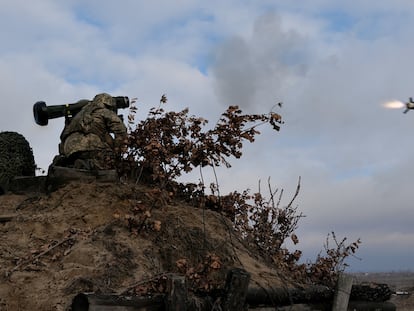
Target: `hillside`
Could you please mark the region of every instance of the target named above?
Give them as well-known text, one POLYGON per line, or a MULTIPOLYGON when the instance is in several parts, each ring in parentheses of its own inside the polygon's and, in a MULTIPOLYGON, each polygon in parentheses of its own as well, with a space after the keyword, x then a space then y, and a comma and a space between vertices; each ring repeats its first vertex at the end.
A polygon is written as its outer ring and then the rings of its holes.
POLYGON ((77 181, 65 185, 51 193, 8 194, 0 196, 0 215, 12 215, 0 224, 1 241, 0 246, 0 310, 68 310, 73 297, 80 292, 121 293, 129 292, 144 293, 153 290, 161 290, 160 278, 167 273, 174 272, 186 274, 191 281, 193 290, 208 290, 223 287, 227 268, 242 267, 251 274, 251 285, 282 288, 290 285, 239 241, 228 219, 216 212, 196 208, 180 201, 174 201, 150 188, 135 184, 84 182, 77 181))

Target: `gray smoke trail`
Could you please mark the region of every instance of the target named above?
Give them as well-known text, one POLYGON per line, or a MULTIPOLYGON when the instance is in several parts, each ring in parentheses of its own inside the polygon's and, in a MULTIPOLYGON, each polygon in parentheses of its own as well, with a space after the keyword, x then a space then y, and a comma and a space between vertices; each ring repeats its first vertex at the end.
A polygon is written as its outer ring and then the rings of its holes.
POLYGON ((215 52, 215 62, 212 70, 215 89, 220 100, 225 105, 238 105, 243 108, 252 107, 258 99, 263 100, 264 93, 270 98, 278 98, 289 85, 289 81, 296 76, 301 76, 305 74, 308 60, 308 52, 306 39, 293 30, 287 31, 283 30, 280 17, 276 14, 270 13, 258 18, 255 23, 251 37, 245 38, 234 36, 219 46, 215 52))

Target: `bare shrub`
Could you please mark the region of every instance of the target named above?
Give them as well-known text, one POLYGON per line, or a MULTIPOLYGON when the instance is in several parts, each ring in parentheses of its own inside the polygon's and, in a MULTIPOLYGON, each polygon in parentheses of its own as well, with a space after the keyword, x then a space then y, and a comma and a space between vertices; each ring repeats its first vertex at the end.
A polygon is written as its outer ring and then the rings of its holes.
MULTIPOLYGON (((211 195, 205 194, 205 184, 183 184, 176 181, 177 177, 198 167, 209 166, 213 168, 222 165, 230 168, 229 157, 240 158, 244 142, 254 142, 260 125, 269 124, 274 130, 279 131, 283 120, 279 114, 272 112, 265 114, 245 114, 236 106, 230 106, 221 116, 213 128, 205 131, 208 121, 202 117, 189 116, 188 108, 178 112, 166 112, 161 106, 167 102, 167 97, 163 95, 157 108, 151 108, 146 119, 135 124, 136 107, 130 107, 129 124, 129 136, 126 151, 119 166, 119 173, 138 182, 151 183, 159 193, 157 200, 161 197, 184 199, 196 206, 211 209, 222 213, 233 221, 234 227, 241 240, 245 242, 270 264, 277 266, 279 270, 287 272, 293 278, 314 283, 332 285, 339 273, 345 269, 347 257, 354 255, 360 244, 360 240, 347 245, 345 238, 338 242, 334 233, 328 235, 325 246, 326 255, 319 254, 314 263, 299 264, 303 252, 296 250, 291 252, 285 247, 288 238, 296 245, 300 242, 295 232, 299 221, 304 215, 298 211, 294 203, 300 191, 300 178, 293 198, 286 206, 281 204, 283 190, 273 189, 269 179, 268 183, 269 199, 265 199, 260 190, 253 194, 248 190, 241 192, 234 191, 225 196, 221 196, 217 184, 210 184, 211 195), (332 249, 329 244, 331 238, 336 244, 332 249)), ((141 218, 131 218, 130 226, 138 232, 144 227, 150 210, 146 210, 141 218)))
MULTIPOLYGON (((164 184, 175 179, 184 173, 192 171, 195 167, 214 166, 224 165, 230 168, 229 157, 240 158, 242 154, 241 150, 245 141, 254 142, 256 135, 261 134, 256 128, 265 123, 270 124, 274 130, 279 131, 282 120, 279 114, 272 112, 265 114, 244 115, 237 106, 231 106, 223 113, 213 129, 203 130, 208 121, 200 117, 190 116, 187 108, 179 112, 167 112, 160 106, 150 110, 146 119, 140 122, 133 129, 135 109, 133 106, 129 117, 130 127, 127 152, 125 154, 121 169, 123 173, 127 173, 138 180, 144 178, 148 181, 164 184)), ((160 102, 165 103, 167 98, 163 95, 160 102)))

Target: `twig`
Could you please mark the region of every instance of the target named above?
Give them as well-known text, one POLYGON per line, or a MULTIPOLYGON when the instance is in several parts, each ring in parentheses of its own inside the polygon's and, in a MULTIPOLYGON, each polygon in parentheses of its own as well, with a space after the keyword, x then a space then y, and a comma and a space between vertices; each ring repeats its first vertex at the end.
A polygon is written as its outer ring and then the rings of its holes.
MULTIPOLYGON (((148 211, 151 213, 155 206, 157 202, 160 202, 165 204, 161 198, 162 192, 165 188, 165 186, 161 186, 160 189, 160 195, 159 195, 154 199, 155 198, 151 197, 152 200, 151 205, 148 211)), ((143 229, 148 218, 150 218, 151 217, 147 215, 145 213, 142 221, 138 228, 137 232, 138 234, 141 233, 142 229, 143 229)))
MULTIPOLYGON (((280 189, 276 188, 273 192, 270 181, 270 176, 268 179, 268 189, 270 194, 270 198, 269 202, 273 203, 272 204, 272 208, 275 209, 276 206, 275 205, 274 197, 278 191, 280 189)), ((280 202, 280 198, 279 196, 279 200, 280 202)))
POLYGON ((279 208, 283 195, 284 191, 283 188, 280 193, 278 201, 276 207, 279 208))
POLYGON ((122 290, 118 291, 118 295, 121 295, 126 293, 136 287, 155 280, 164 276, 168 276, 173 274, 172 273, 164 272, 160 273, 159 273, 147 279, 139 281, 127 286, 128 287, 121 289, 122 290))
MULTIPOLYGON (((203 206, 202 213, 203 231, 203 249, 206 249, 206 240, 207 242, 206 233, 205 215, 205 210, 206 206, 205 201, 204 199, 204 204, 202 204, 203 206)), ((201 166, 199 167, 200 171, 200 176, 203 187, 203 195, 205 198, 205 191, 204 193, 205 186, 204 179, 202 171, 202 167, 201 166)))
MULTIPOLYGON (((228 233, 229 237, 229 241, 232 247, 235 258, 236 257, 240 260, 237 255, 236 247, 235 246, 232 237, 231 229, 228 224, 225 218, 224 217, 223 213, 219 213, 220 216, 222 221, 226 226, 228 233)), ((219 205, 222 209, 222 204, 219 186, 218 179, 216 172, 214 161, 212 166, 215 179, 217 190, 217 196, 219 200, 219 205)))
POLYGON ((64 239, 60 241, 56 244, 52 246, 51 246, 46 250, 37 255, 33 258, 29 260, 23 262, 15 266, 13 269, 8 272, 6 272, 6 276, 11 276, 11 274, 19 269, 25 265, 26 265, 37 260, 41 257, 45 255, 57 247, 61 245, 70 240, 75 239, 77 234, 76 234, 72 236, 64 239))
POLYGON ((52 209, 56 209, 57 208, 63 203, 65 196, 69 194, 70 192, 69 190, 68 192, 64 192, 61 196, 58 201, 52 208, 52 209))
POLYGON ((40 198, 39 196, 33 196, 28 198, 27 198, 17 205, 15 209, 16 211, 22 209, 26 207, 26 203, 27 205, 35 202, 41 199, 40 198))
POLYGON ((296 191, 291 201, 288 205, 290 207, 292 205, 299 193, 300 187, 301 177, 299 176, 298 182, 297 186, 296 191))

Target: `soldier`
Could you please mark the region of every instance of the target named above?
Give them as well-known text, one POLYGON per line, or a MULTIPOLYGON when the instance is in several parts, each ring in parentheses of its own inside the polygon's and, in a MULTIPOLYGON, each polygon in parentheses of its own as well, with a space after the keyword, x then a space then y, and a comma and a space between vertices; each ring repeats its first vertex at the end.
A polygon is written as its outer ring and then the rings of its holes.
POLYGON ((116 113, 116 102, 109 94, 103 93, 95 96, 93 101, 84 106, 80 112, 76 114, 68 125, 64 129, 61 135, 61 143, 58 150, 65 160, 65 166, 73 167, 79 169, 96 170, 111 169, 115 168, 115 160, 122 150, 125 145, 127 136, 127 129, 120 117, 116 113))

